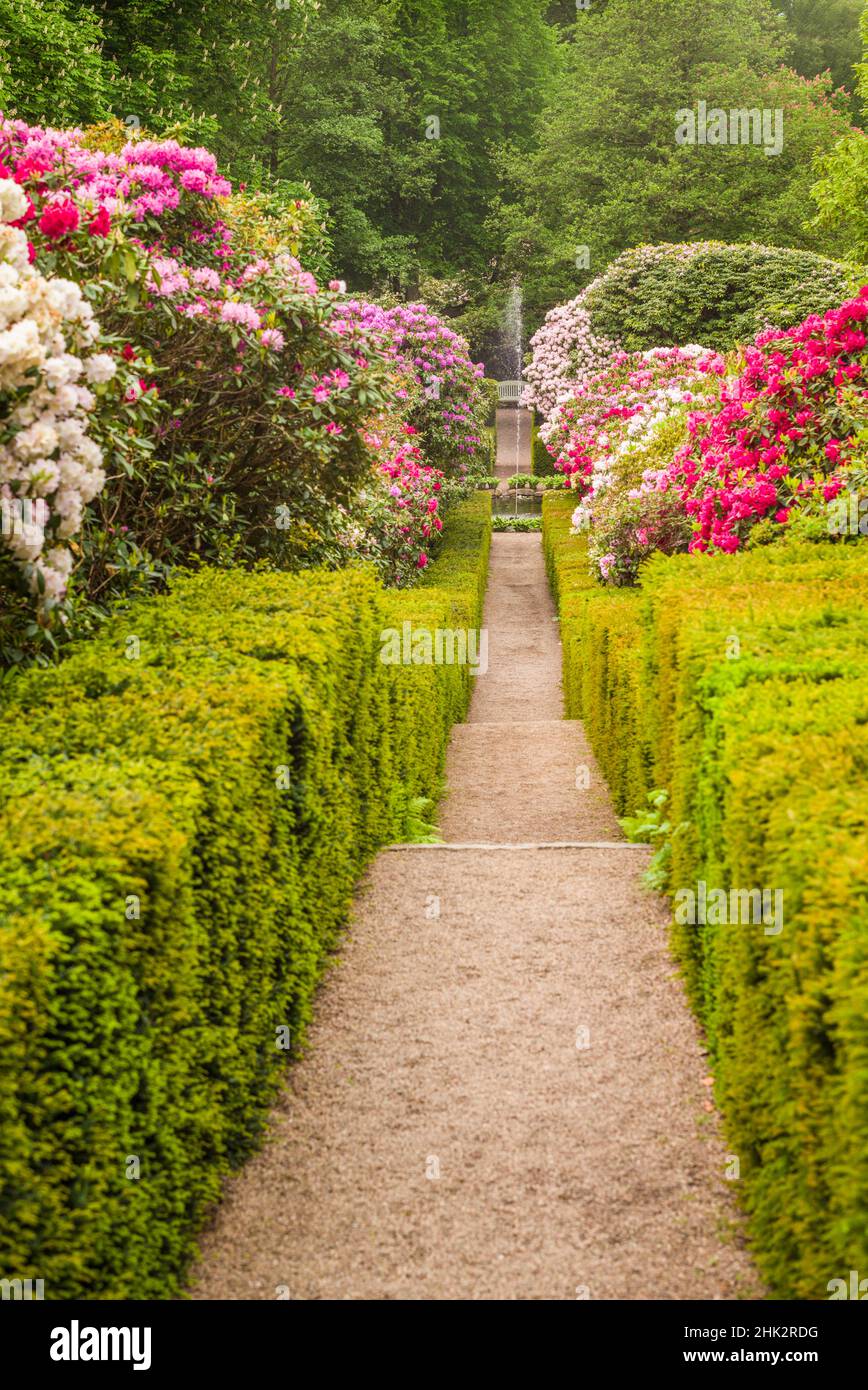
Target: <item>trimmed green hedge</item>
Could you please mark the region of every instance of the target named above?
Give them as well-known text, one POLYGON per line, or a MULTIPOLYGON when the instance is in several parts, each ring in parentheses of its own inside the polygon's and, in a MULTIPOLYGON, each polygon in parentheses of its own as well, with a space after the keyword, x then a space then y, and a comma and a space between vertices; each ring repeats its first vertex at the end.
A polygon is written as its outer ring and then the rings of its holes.
POLYGON ((773 1291, 783 1297, 826 1298, 829 1280, 868 1266, 868 610, 868 547, 857 545, 782 545, 728 557, 656 557, 643 569, 641 589, 608 591, 589 581, 583 543, 569 534, 569 500, 553 496, 544 500, 544 544, 561 614, 569 712, 586 719, 590 738, 620 806, 634 811, 652 787, 667 787, 672 826, 669 889, 766 889, 782 893, 782 930, 766 935, 763 923, 673 924, 673 944, 694 1006, 708 1036, 718 1097, 741 1172, 739 1185, 750 1219, 756 1258, 773 1291))
POLYGON ((640 678, 641 665, 638 638, 638 607, 635 590, 602 588, 590 575, 586 539, 571 534, 571 517, 576 505, 572 495, 549 491, 543 495, 543 540, 547 574, 559 610, 563 660, 563 683, 567 718, 583 720, 619 815, 634 811, 652 785, 646 753, 635 732, 643 722, 639 716, 643 695, 640 678))
POLYGON ((383 665, 383 632, 406 622, 433 628, 479 627, 490 533, 490 497, 476 496, 449 514, 439 555, 417 589, 387 593, 364 571, 291 575, 209 571, 179 580, 169 595, 140 602, 54 670, 28 673, 5 686, 0 774, 0 1263, 4 1275, 45 1279, 46 1297, 166 1298, 178 1291, 200 1227, 226 1176, 256 1145, 281 1074, 287 1027, 295 1049, 302 1043, 317 981, 343 923, 357 876, 380 845, 402 838, 413 799, 438 795, 448 732, 466 709, 472 679, 465 665, 383 665))
POLYGON ((535 411, 532 425, 531 470, 536 477, 549 477, 555 475, 554 459, 539 434, 539 425, 536 412, 535 411))

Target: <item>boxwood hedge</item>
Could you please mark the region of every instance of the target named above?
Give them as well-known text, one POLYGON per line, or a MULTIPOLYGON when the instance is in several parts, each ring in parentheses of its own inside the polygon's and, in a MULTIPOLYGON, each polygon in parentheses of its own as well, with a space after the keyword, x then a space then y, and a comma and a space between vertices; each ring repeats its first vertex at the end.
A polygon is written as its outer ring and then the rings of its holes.
POLYGON ((588 287, 583 304, 590 313, 595 334, 617 340, 628 353, 658 346, 695 343, 725 351, 753 339, 768 324, 785 327, 801 323, 808 315, 834 309, 846 298, 858 269, 806 250, 748 244, 704 243, 640 246, 624 252, 588 287))
POLYGON ((478 627, 487 566, 491 499, 478 495, 450 513, 439 555, 417 589, 386 594, 367 572, 285 574, 208 571, 178 579, 169 595, 140 601, 54 670, 27 673, 4 685, 0 771, 0 1268, 7 1277, 43 1278, 48 1298, 165 1298, 180 1289, 198 1230, 225 1177, 256 1145, 290 1045, 301 1046, 315 987, 347 912, 354 884, 378 846, 402 838, 413 799, 437 796, 448 730, 466 709, 471 679, 466 665, 384 665, 380 660, 383 630, 403 624, 478 627))
POLYGON ((637 590, 607 591, 589 579, 583 541, 569 535, 569 500, 555 495, 543 499, 546 558, 560 610, 568 713, 583 719, 619 807, 633 811, 654 786, 668 789, 672 833, 669 889, 767 890, 782 893, 782 930, 771 934, 755 923, 673 923, 673 942, 693 1004, 706 1031, 721 1105, 760 1268, 775 1293, 783 1297, 826 1299, 830 1280, 868 1266, 868 614, 868 547, 861 545, 782 545, 732 556, 656 557, 645 567, 637 590))

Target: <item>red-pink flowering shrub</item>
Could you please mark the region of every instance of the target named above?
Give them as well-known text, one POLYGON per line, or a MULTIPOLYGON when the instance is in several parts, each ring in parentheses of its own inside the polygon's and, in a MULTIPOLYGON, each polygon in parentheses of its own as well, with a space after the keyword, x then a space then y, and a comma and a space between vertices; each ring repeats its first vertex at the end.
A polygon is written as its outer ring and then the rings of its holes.
MULTIPOLYGON (((695 527, 689 549, 736 551, 759 521, 766 519, 785 528, 794 510, 821 498, 831 502, 845 485, 847 470, 868 430, 868 350, 865 326, 868 315, 868 285, 857 296, 822 316, 813 315, 791 331, 767 330, 743 353, 738 375, 724 383, 718 403, 711 410, 692 413, 687 422, 689 440, 677 452, 671 465, 645 485, 674 490, 695 527)), ((722 371, 723 363, 705 363, 704 369, 722 371)))
POLYGON ((656 550, 738 550, 761 522, 763 541, 782 535, 795 519, 812 524, 818 537, 836 533, 826 512, 842 491, 865 485, 864 463, 868 428, 868 286, 854 298, 822 316, 812 315, 792 330, 767 330, 735 357, 672 348, 618 359, 608 371, 600 374, 575 401, 563 403, 556 417, 561 464, 582 500, 573 520, 576 531, 589 530, 589 554, 598 577, 611 584, 633 583, 642 560, 656 550), (641 358, 654 363, 644 371, 641 358))
POLYGON ((356 502, 355 513, 349 511, 345 528, 340 533, 338 541, 358 558, 374 563, 386 583, 396 587, 407 586, 428 565, 432 548, 443 526, 440 511, 450 484, 441 471, 425 463, 421 448, 415 441, 418 437, 413 426, 405 424, 395 432, 387 426, 367 432, 366 441, 380 460, 356 502))

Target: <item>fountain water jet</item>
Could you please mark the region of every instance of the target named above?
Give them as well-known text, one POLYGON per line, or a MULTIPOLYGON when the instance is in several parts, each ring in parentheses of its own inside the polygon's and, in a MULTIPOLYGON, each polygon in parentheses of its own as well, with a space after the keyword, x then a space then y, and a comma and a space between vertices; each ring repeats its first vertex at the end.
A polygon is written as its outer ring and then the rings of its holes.
MULTIPOLYGON (((504 324, 508 356, 513 373, 513 381, 521 381, 523 364, 523 300, 521 283, 516 279, 509 287, 504 324)), ((514 466, 513 471, 516 475, 520 471, 521 419, 521 406, 520 399, 515 408, 514 451, 514 466)), ((515 487, 515 513, 518 513, 518 486, 515 487)))

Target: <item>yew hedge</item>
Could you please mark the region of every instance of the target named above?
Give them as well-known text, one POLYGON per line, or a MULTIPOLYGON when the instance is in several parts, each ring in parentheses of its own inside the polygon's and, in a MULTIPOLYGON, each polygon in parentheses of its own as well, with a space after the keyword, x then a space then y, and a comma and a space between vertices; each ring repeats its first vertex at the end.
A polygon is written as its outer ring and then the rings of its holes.
POLYGON ((280 1077, 288 1028, 294 1049, 302 1043, 315 988, 362 868, 379 846, 402 837, 413 799, 437 796, 448 729, 467 707, 471 679, 466 665, 382 665, 382 631, 403 622, 442 627, 479 626, 490 532, 490 498, 477 496, 450 512, 440 553, 417 589, 388 593, 364 570, 294 575, 211 570, 177 579, 168 595, 142 599, 54 670, 28 672, 3 686, 0 799, 0 1266, 8 1276, 43 1278, 48 1298, 165 1298, 179 1290, 199 1229, 226 1176, 255 1146, 280 1077))

